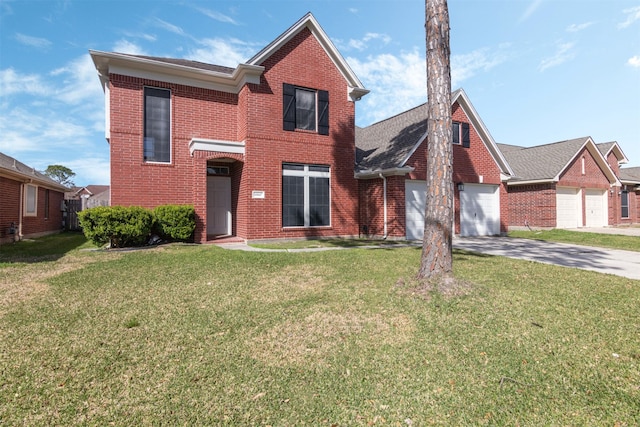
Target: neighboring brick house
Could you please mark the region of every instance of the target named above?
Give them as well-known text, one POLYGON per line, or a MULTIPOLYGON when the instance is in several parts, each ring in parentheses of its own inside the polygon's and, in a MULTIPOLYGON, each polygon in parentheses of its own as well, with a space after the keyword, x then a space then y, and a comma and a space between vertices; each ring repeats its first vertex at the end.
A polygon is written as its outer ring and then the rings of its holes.
POLYGON ((109 206, 110 200, 110 187, 107 185, 90 185, 83 187, 74 187, 64 195, 66 200, 81 200, 82 205, 80 210, 100 206, 109 206))
POLYGON ((609 212, 608 225, 614 226, 631 224, 640 222, 639 213, 637 207, 637 197, 640 190, 640 177, 634 175, 634 169, 640 170, 640 168, 621 169, 620 165, 628 163, 628 159, 617 142, 612 142, 596 144, 600 151, 607 161, 609 166, 618 178, 621 184, 620 188, 610 190, 609 205, 609 212))
POLYGON ((307 14, 246 63, 230 68, 184 60, 90 51, 105 91, 106 109, 106 137, 110 144, 111 166, 111 204, 153 207, 162 204, 192 204, 196 212, 195 241, 202 243, 221 236, 235 236, 246 240, 335 236, 353 236, 358 234, 358 184, 354 177, 355 149, 355 102, 368 92, 311 14, 307 14))
POLYGON ((45 175, 7 155, 0 153, 0 244, 20 240, 24 238, 34 238, 63 231, 63 215, 61 209, 64 198, 64 192, 69 189, 45 175))
MULTIPOLYGON (((365 128, 358 128, 356 133, 357 157, 356 176, 359 180, 360 194, 359 198, 361 233, 368 235, 396 238, 421 239, 423 234, 426 197, 426 171, 427 103, 365 128)), ((506 182, 513 173, 499 149, 464 91, 460 89, 452 93, 453 151, 454 211, 454 232, 464 236, 475 235, 495 235, 506 233, 509 223, 506 182)))
POLYGON ((590 136, 533 147, 524 147, 502 144, 497 144, 515 173, 509 181, 507 187, 508 192, 510 228, 536 227, 545 228, 569 228, 606 226, 610 224, 611 212, 608 206, 615 206, 615 200, 621 184, 610 164, 590 136))

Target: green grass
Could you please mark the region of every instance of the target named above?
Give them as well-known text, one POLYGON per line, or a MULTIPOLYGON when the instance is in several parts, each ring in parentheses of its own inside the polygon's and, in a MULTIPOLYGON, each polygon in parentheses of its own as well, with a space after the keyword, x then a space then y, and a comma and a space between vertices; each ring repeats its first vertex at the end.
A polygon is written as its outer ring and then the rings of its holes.
POLYGON ((58 258, 71 251, 83 248, 88 248, 92 247, 87 241, 82 233, 72 232, 67 232, 34 239, 28 239, 17 242, 0 245, 0 268, 16 262, 35 262, 45 260, 43 259, 52 260, 58 258))
POLYGON ((575 244, 607 248, 635 251, 640 251, 640 237, 611 234, 605 234, 573 231, 558 229, 551 230, 531 231, 518 230, 516 231, 510 231, 508 235, 511 237, 533 239, 575 244))
POLYGON ((274 249, 281 249, 285 250, 292 249, 321 248, 350 248, 368 246, 401 246, 409 243, 403 240, 360 239, 330 238, 325 239, 299 240, 289 240, 264 243, 251 243, 250 245, 257 248, 274 249))
MULTIPOLYGON (((422 291, 413 280, 420 257, 420 248, 332 251, 291 254, 229 251, 212 246, 169 245, 147 250, 124 252, 72 251, 55 261, 43 261, 41 267, 53 273, 41 280, 29 264, 15 264, 0 272, 26 275, 21 286, 36 288, 0 307, 0 425, 362 425, 638 425, 640 421, 640 282, 614 276, 458 251, 454 255, 455 276, 474 285, 450 297, 422 291)), ((0 305, 13 282, 0 275, 0 305)))

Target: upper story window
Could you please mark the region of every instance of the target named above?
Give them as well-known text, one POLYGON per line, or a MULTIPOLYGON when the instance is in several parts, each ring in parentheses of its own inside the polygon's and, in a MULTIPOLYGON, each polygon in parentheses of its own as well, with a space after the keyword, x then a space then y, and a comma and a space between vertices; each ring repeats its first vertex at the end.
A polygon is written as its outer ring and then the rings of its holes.
POLYGON ((171 163, 171 137, 170 133, 171 129, 171 90, 147 87, 144 89, 144 145, 143 149, 144 161, 150 162, 171 163))
POLYGON ((298 87, 285 83, 283 85, 283 129, 287 131, 293 131, 297 129, 316 132, 322 135, 329 135, 329 96, 327 91, 298 87))
POLYGON ((629 202, 628 191, 625 190, 621 192, 621 217, 624 218, 629 218, 629 202))
POLYGON ((37 201, 38 187, 27 183, 24 187, 24 207, 23 216, 37 216, 37 201))
POLYGON ((469 123, 452 122, 452 143, 457 145, 461 145, 466 148, 470 148, 470 138, 469 123))

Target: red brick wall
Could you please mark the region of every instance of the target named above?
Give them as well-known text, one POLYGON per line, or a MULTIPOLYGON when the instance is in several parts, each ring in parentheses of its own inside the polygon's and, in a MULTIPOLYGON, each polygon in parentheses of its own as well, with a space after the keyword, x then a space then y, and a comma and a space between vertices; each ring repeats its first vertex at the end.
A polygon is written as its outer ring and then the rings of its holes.
MULTIPOLYGON (((62 201, 64 197, 64 193, 53 190, 49 190, 49 213, 48 218, 45 218, 45 208, 46 188, 38 185, 37 204, 37 216, 22 216, 22 235, 26 238, 39 236, 57 232, 62 230, 62 213, 60 209, 62 201)), ((2 194, 2 203, 0 206, 0 243, 9 241, 13 241, 13 236, 6 233, 12 222, 18 227, 20 223, 20 205, 22 201, 20 194, 20 182, 4 177, 0 177, 0 194, 2 194)))
POLYGON ((527 227, 552 228, 556 226, 556 198, 555 185, 550 183, 545 184, 514 186, 508 187, 508 195, 509 225, 515 227, 527 227))

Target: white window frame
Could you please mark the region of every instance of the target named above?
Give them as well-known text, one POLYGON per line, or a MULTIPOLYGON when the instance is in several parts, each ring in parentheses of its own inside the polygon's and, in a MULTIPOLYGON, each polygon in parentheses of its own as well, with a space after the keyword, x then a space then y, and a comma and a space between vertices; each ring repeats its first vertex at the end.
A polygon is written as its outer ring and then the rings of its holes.
POLYGON ((24 189, 24 195, 23 216, 28 217, 37 217, 38 188, 36 185, 30 184, 25 184, 24 189), (32 202, 33 207, 31 210, 30 207, 31 203, 32 202))
POLYGON ((629 200, 629 195, 627 190, 623 190, 620 194, 621 198, 620 198, 621 218, 627 219, 630 217, 629 200), (623 216, 622 214, 625 207, 627 212, 627 216, 623 216), (626 205, 623 204, 623 196, 626 195, 626 205))
POLYGON ((331 189, 331 167, 326 165, 312 164, 283 163, 282 168, 282 176, 288 176, 303 177, 304 181, 304 226, 283 226, 283 228, 322 228, 331 227, 332 221, 331 202, 332 198, 331 189), (328 178, 329 194, 329 224, 325 225, 311 226, 310 221, 311 214, 310 209, 310 192, 309 179, 310 177, 321 178, 328 178), (283 168, 286 165, 303 166, 305 170, 292 170, 283 168), (330 170, 326 172, 316 171, 310 171, 309 167, 326 167, 330 170))

